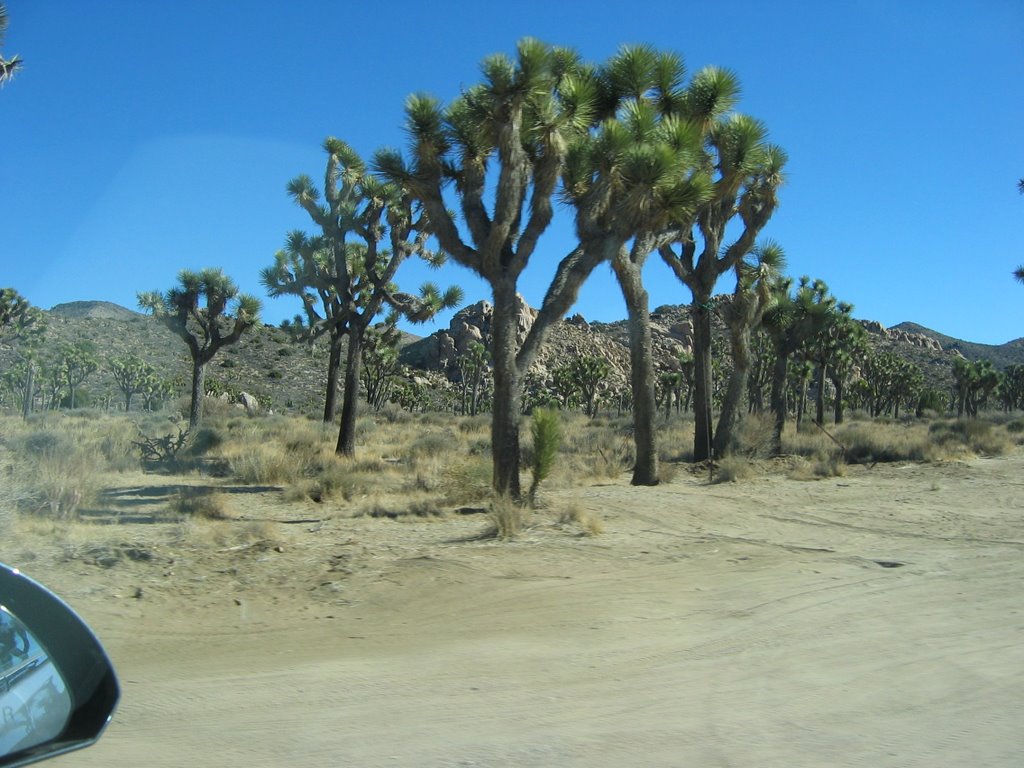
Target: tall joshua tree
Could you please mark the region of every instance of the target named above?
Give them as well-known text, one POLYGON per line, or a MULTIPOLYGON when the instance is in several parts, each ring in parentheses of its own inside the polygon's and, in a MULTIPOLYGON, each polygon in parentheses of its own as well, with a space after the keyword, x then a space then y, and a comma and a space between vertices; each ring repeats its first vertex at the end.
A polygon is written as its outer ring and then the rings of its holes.
POLYGON ((206 366, 223 347, 236 343, 244 333, 259 322, 260 300, 246 294, 240 294, 234 282, 219 269, 208 268, 198 272, 183 269, 178 276, 178 285, 165 292, 140 292, 137 297, 140 308, 151 313, 184 341, 189 351, 193 366, 189 420, 189 429, 193 430, 201 422, 206 366))
POLYGON ((377 153, 376 166, 388 177, 408 188, 423 205, 433 235, 454 261, 476 273, 490 285, 493 300, 492 351, 495 388, 492 415, 493 486, 497 493, 520 499, 519 417, 523 375, 535 355, 546 328, 571 305, 582 282, 596 264, 579 248, 563 259, 527 339, 519 343, 516 320, 518 280, 553 217, 552 200, 570 141, 591 126, 595 94, 592 81, 581 75, 578 57, 570 51, 552 48, 529 38, 519 43, 515 60, 496 54, 482 62, 483 82, 468 89, 446 108, 429 95, 413 94, 406 102, 406 125, 411 141, 409 161, 393 150, 377 153), (459 212, 450 210, 444 188, 453 183, 459 212))
POLYGON ((578 238, 587 250, 611 253, 611 263, 627 307, 631 365, 631 381, 636 458, 632 480, 633 485, 655 485, 658 481, 658 460, 655 441, 656 395, 648 296, 641 275, 648 256, 673 238, 673 232, 688 225, 701 203, 710 196, 710 180, 697 163, 701 154, 702 132, 699 122, 681 112, 685 68, 678 54, 659 52, 649 46, 624 47, 597 73, 604 118, 597 128, 577 143, 570 154, 565 181, 567 195, 576 208, 578 238))
POLYGON ((344 391, 337 454, 354 457, 363 334, 385 305, 413 322, 425 322, 442 309, 456 306, 462 299, 462 290, 455 286, 442 293, 433 283, 424 283, 418 296, 399 292, 393 281, 398 269, 413 254, 438 267, 445 261, 445 255, 425 247, 429 234, 423 214, 414 197, 399 182, 386 182, 368 172, 365 163, 346 142, 330 136, 323 145, 328 156, 322 195, 307 175, 298 176, 287 185, 291 198, 307 212, 321 233, 311 238, 296 231, 289 235, 287 250, 277 253, 274 266, 261 271, 261 278, 271 296, 290 294, 301 297, 313 335, 328 334, 331 347, 324 421, 332 419, 342 337, 348 340, 344 376, 344 391))
MULTIPOLYGON (((17 55, 7 59, 0 55, 0 86, 12 79, 15 73, 21 68, 23 63, 21 57, 17 55)), ((0 2, 0 46, 4 45, 4 40, 9 23, 9 19, 6 8, 4 3, 0 2)))
POLYGON ((773 287, 780 278, 785 265, 785 254, 781 246, 772 240, 755 247, 748 258, 741 258, 735 266, 736 286, 730 300, 723 309, 722 314, 728 328, 733 365, 714 436, 714 452, 716 456, 725 455, 732 447, 736 427, 742 412, 741 406, 752 364, 752 333, 760 324, 763 316, 773 300, 773 287))
POLYGON ((719 277, 731 270, 754 247, 757 237, 777 207, 777 191, 783 180, 783 170, 787 157, 782 149, 768 142, 766 128, 760 121, 731 111, 737 99, 739 87, 735 76, 726 70, 710 67, 698 72, 688 89, 684 107, 703 127, 705 138, 703 166, 713 177, 712 193, 700 207, 690 227, 681 230, 675 243, 660 247, 661 257, 691 292, 694 333, 695 382, 694 401, 695 421, 694 458, 698 461, 708 458, 712 443, 711 406, 712 391, 711 330, 711 296, 719 277), (735 240, 727 243, 727 228, 738 217, 738 226, 735 240))

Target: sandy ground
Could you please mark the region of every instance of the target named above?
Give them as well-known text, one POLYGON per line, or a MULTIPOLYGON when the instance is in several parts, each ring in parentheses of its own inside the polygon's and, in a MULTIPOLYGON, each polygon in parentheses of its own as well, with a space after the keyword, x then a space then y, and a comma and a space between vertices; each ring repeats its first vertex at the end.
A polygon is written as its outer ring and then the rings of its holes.
MULTIPOLYGON (((685 472, 660 488, 635 489, 622 482, 548 494, 553 509, 571 499, 603 520, 604 533, 592 537, 539 513, 524 537, 509 543, 468 539, 486 525, 480 516, 403 520, 338 517, 317 522, 317 508, 284 506, 272 491, 231 494, 233 509, 250 520, 272 520, 279 545, 176 547, 155 543, 158 523, 94 524, 63 559, 7 544, 27 572, 54 587, 88 619, 109 649, 123 683, 123 702, 101 744, 60 760, 67 766, 807 766, 1020 766, 1024 746, 1024 454, 942 464, 854 467, 844 477, 808 482, 776 476, 713 486, 685 472), (102 536, 108 549, 87 543, 102 536)), ((139 475, 114 492, 124 520, 160 501, 162 479, 139 475)))

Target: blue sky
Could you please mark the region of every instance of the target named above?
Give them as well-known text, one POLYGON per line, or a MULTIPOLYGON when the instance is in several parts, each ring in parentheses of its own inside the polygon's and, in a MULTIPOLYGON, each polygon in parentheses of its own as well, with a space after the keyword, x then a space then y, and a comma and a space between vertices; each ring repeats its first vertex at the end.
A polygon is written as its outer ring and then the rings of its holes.
MULTIPOLYGON (((764 232, 787 249, 791 274, 824 278, 836 296, 855 305, 855 315, 891 325, 908 320, 976 342, 1001 343, 1024 335, 1024 290, 1010 273, 1023 260, 1024 199, 1015 188, 1024 171, 1024 5, 1018 0, 946 0, 698 3, 676 0, 633 3, 520 0, 514 3, 421 2, 359 3, 322 0, 223 2, 196 0, 6 0, 11 23, 2 53, 24 57, 24 70, 0 92, 0 285, 11 285, 40 307, 76 300, 109 300, 134 309, 136 291, 169 288, 180 269, 219 265, 247 291, 263 297, 258 277, 291 229, 312 227, 283 191, 288 180, 300 173, 323 177, 322 139, 338 135, 366 156, 382 145, 403 146, 403 101, 416 90, 447 100, 479 79, 478 63, 491 52, 510 52, 523 35, 577 48, 587 60, 602 61, 624 43, 646 43, 681 54, 691 72, 711 63, 735 70, 744 86, 740 109, 761 119, 791 157, 780 208, 764 232)), ((571 246, 568 225, 558 225, 543 241, 520 287, 529 302, 539 304, 556 262, 571 246)), ((604 268, 584 289, 576 309, 591 320, 616 320, 626 316, 618 288, 604 268)), ((487 287, 456 265, 433 274, 407 264, 398 281, 413 288, 425 279, 464 286, 468 301, 487 297, 487 287)), ((652 306, 690 302, 689 294, 655 258, 647 274, 652 306)), ((274 324, 298 311, 296 302, 265 299, 264 318, 274 324)))

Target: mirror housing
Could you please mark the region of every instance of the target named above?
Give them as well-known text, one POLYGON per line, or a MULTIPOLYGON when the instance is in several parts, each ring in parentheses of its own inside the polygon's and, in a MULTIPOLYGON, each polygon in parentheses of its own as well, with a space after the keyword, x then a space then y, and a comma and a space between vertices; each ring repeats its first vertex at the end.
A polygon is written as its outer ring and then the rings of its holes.
MULTIPOLYGON (((21 766, 91 745, 98 739, 109 722, 121 693, 113 667, 101 645, 87 625, 57 596, 16 569, 0 564, 0 606, 20 623, 45 653, 41 655, 42 664, 51 663, 67 692, 59 715, 64 721, 55 735, 45 737, 42 741, 6 754, 0 751, 0 766, 21 766)), ((14 690, 6 679, 3 689, 14 690)))

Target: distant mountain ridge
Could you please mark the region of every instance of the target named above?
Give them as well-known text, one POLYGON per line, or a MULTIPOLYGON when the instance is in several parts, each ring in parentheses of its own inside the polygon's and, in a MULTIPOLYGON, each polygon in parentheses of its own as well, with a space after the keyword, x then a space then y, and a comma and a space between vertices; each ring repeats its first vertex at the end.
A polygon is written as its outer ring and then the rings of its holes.
POLYGON ((912 333, 922 334, 938 341, 944 350, 951 350, 960 352, 965 358, 972 361, 986 359, 991 361, 996 367, 1001 369, 1014 364, 1024 364, 1024 337, 1013 340, 1000 345, 990 345, 966 341, 945 335, 916 323, 907 321, 891 327, 892 329, 912 333))
POLYGON ((140 316, 141 314, 114 303, 105 301, 75 301, 58 304, 51 308, 48 312, 62 317, 84 319, 129 319, 140 316))

